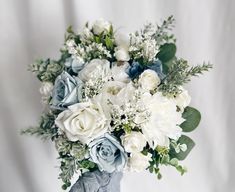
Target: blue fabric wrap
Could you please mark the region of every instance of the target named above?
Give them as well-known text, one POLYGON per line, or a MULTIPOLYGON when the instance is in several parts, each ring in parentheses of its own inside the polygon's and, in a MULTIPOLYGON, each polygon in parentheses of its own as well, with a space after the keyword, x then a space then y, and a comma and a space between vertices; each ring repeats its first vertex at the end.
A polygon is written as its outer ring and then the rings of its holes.
POLYGON ((112 173, 102 172, 98 170, 97 170, 93 172, 87 172, 83 174, 71 188, 69 192, 120 192, 120 182, 122 177, 122 173, 120 172, 116 172, 112 173))

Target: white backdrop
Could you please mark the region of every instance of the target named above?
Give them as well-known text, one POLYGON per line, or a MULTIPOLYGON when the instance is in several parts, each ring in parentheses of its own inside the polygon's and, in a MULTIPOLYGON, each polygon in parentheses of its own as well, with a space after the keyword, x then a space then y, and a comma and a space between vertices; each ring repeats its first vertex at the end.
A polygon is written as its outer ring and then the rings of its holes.
POLYGON ((194 65, 204 60, 214 62, 214 69, 199 79, 194 79, 188 87, 193 98, 192 105, 200 109, 203 117, 199 129, 190 134, 198 144, 184 163, 190 171, 182 178, 173 168, 167 167, 162 169, 163 179, 159 182, 155 176, 148 173, 126 173, 121 184, 121 192, 173 192, 235 192, 235 157, 234 152, 235 138, 235 91, 234 86, 235 76, 234 72, 235 68, 235 0, 229 0, 100 0, 0 0, 0 144, 0 192, 59 192, 61 183, 57 179, 59 171, 55 166, 59 164, 56 159, 57 155, 51 143, 44 143, 36 139, 19 135, 20 129, 36 124, 42 109, 40 102, 40 96, 38 92, 39 83, 33 75, 27 71, 27 65, 37 58, 58 57, 60 48, 63 42, 63 37, 66 27, 71 24, 76 28, 81 26, 88 20, 93 21, 98 18, 103 18, 112 21, 116 26, 125 27, 126 32, 137 29, 146 21, 156 22, 172 14, 175 16, 177 22, 175 32, 178 39, 178 55, 187 59, 194 65))

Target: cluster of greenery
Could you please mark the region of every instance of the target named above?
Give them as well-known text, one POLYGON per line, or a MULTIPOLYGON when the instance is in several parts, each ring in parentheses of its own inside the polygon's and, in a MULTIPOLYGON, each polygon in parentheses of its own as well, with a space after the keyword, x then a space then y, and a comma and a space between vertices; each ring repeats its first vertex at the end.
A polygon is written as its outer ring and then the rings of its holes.
POLYGON ((160 50, 156 57, 160 60, 161 60, 163 67, 163 71, 166 76, 161 82, 160 86, 157 89, 163 93, 163 95, 172 97, 176 96, 181 92, 180 87, 189 82, 193 76, 197 76, 208 70, 213 67, 211 66, 213 65, 204 63, 202 65, 192 66, 189 65, 188 61, 187 61, 183 59, 179 59, 175 56, 176 52, 176 45, 172 43, 166 43, 160 47, 160 50))
POLYGON ((35 127, 31 127, 27 129, 22 131, 21 134, 33 135, 38 137, 42 139, 43 141, 50 140, 54 141, 59 155, 60 164, 60 168, 61 172, 59 176, 59 177, 63 182, 64 183, 62 187, 64 190, 68 188, 72 184, 70 183, 72 176, 78 171, 76 170, 82 169, 91 171, 97 169, 97 165, 85 158, 85 157, 87 153, 87 146, 85 146, 78 142, 72 142, 67 140, 63 135, 59 134, 58 129, 55 125, 54 121, 56 117, 55 115, 51 113, 47 113, 42 116, 40 120, 39 125, 35 127))

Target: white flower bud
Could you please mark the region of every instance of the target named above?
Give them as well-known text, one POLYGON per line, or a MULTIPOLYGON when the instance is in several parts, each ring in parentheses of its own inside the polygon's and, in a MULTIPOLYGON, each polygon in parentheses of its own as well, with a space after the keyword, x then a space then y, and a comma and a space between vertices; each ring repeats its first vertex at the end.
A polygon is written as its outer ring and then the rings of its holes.
POLYGON ((131 170, 129 171, 134 171, 138 172, 143 171, 149 167, 152 155, 149 152, 146 156, 141 153, 132 153, 130 159, 129 157, 128 168, 131 170))
POLYGON ((114 54, 118 62, 119 61, 129 61, 130 57, 127 49, 120 47, 119 47, 115 50, 115 54, 114 54))
POLYGON ((133 131, 129 134, 127 134, 120 139, 122 139, 122 143, 126 151, 130 153, 137 152, 141 152, 146 145, 146 140, 143 134, 139 132, 133 131))
POLYGON ((180 108, 181 112, 183 112, 185 107, 186 107, 190 104, 191 100, 190 94, 189 96, 187 89, 186 91, 183 87, 179 88, 181 89, 181 93, 175 97, 176 105, 180 108))
POLYGON ((98 35, 102 33, 102 32, 107 33, 110 29, 111 25, 110 22, 106 21, 102 19, 98 19, 100 20, 96 20, 93 25, 92 29, 93 29, 94 34, 98 35))

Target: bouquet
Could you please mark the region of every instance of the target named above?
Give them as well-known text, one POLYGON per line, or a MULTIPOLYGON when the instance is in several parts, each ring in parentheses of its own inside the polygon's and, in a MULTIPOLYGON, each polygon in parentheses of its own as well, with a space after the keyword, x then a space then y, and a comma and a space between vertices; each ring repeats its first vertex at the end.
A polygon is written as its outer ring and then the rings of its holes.
POLYGON ((40 90, 45 109, 38 126, 27 129, 23 133, 39 136, 43 139, 49 139, 54 142, 59 155, 61 172, 59 176, 64 183, 62 188, 66 189, 71 186, 71 180, 74 174, 80 175, 79 181, 86 177, 89 173, 98 175, 103 173, 110 174, 125 171, 141 171, 148 170, 152 173, 156 174, 159 179, 162 177, 160 171, 161 165, 168 165, 174 167, 183 175, 187 169, 179 163, 184 160, 195 144, 192 139, 184 134, 194 130, 199 124, 201 116, 198 110, 189 106, 191 98, 187 90, 183 87, 193 76, 197 76, 213 66, 205 63, 197 66, 190 66, 186 60, 176 57, 176 39, 171 32, 175 20, 171 16, 158 25, 148 23, 140 30, 129 34, 125 34, 115 29, 111 23, 101 19, 96 21, 91 25, 87 22, 83 29, 75 33, 70 26, 65 36, 65 42, 61 50, 61 57, 57 60, 48 59, 35 61, 29 68, 42 83, 40 90))

